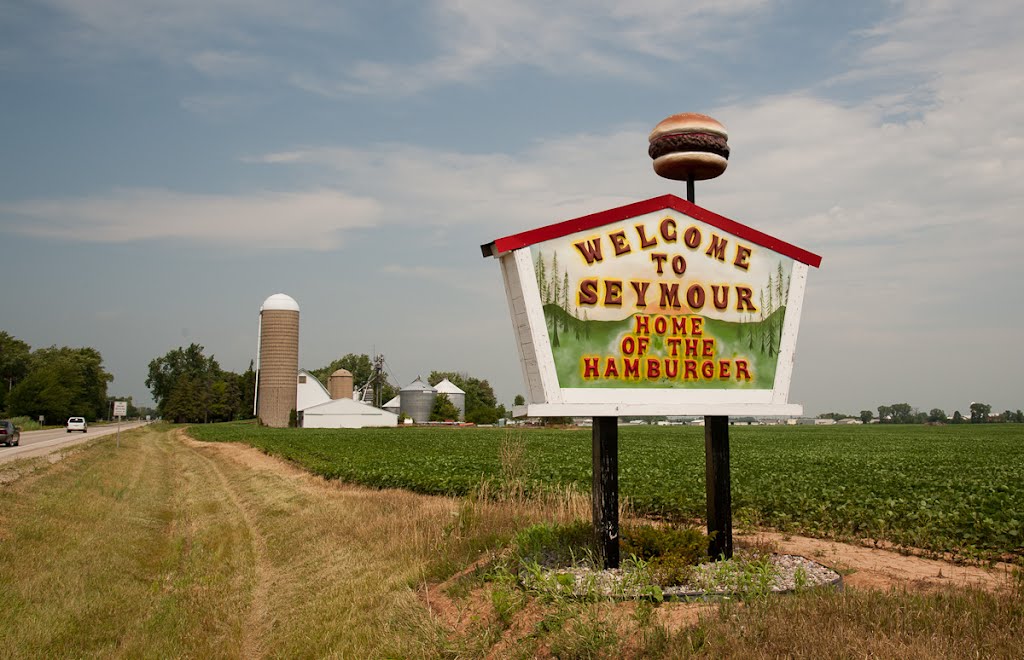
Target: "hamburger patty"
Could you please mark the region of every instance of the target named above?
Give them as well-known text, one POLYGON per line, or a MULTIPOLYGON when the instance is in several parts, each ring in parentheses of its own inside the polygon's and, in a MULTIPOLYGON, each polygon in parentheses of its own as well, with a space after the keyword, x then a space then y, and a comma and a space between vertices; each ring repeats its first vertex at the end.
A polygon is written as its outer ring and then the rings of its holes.
POLYGON ((664 135, 654 140, 649 147, 649 154, 652 159, 656 159, 667 154, 678 152, 696 151, 713 153, 728 159, 730 151, 726 139, 720 136, 713 134, 694 132, 664 135))

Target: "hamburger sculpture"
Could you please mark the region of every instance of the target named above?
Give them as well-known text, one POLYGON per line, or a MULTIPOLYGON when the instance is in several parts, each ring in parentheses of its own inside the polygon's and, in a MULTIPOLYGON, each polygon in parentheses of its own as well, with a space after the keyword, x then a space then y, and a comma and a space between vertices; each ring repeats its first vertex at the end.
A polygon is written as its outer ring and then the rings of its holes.
POLYGON ((706 180, 720 176, 727 168, 730 150, 727 141, 728 135, 724 126, 712 117, 696 113, 680 113, 668 117, 655 126, 649 137, 649 154, 652 159, 655 172, 664 178, 686 181, 706 180))

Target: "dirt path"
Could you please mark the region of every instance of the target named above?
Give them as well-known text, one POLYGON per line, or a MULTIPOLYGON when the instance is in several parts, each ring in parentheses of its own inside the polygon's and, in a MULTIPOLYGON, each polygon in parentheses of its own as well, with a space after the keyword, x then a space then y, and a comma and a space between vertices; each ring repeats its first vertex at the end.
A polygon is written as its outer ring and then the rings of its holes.
POLYGON ((964 565, 900 553, 895 551, 772 532, 759 532, 755 534, 739 536, 740 539, 759 540, 777 546, 781 552, 805 556, 835 569, 844 574, 844 583, 846 587, 869 589, 902 589, 927 591, 946 586, 977 587, 991 591, 1009 586, 1013 568, 1008 564, 998 564, 992 568, 964 565))
POLYGON ((261 640, 265 637, 269 590, 270 567, 266 558, 266 541, 255 521, 253 512, 243 503, 234 487, 214 460, 205 455, 199 448, 204 445, 189 438, 182 430, 176 434, 178 441, 183 443, 195 457, 204 463, 215 476, 225 495, 233 506, 243 523, 249 543, 254 579, 248 614, 244 625, 242 641, 242 656, 246 658, 262 657, 264 651, 261 647, 261 640))
POLYGON ((398 490, 383 491, 327 481, 243 444, 197 442, 181 433, 176 440, 193 455, 201 456, 247 529, 253 559, 250 603, 242 638, 242 657, 259 657, 266 654, 283 655, 363 657, 388 649, 386 654, 417 655, 416 646, 430 629, 429 614, 421 607, 410 585, 436 549, 457 505, 452 499, 425 497, 398 490))

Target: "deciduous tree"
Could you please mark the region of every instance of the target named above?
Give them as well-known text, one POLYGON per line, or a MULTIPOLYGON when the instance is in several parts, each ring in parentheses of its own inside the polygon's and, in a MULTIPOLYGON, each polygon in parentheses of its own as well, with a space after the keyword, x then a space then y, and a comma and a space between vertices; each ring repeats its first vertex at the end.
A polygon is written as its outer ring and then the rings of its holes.
POLYGON ((970 406, 971 418, 971 423, 984 423, 988 422, 988 417, 991 411, 991 405, 979 402, 972 402, 970 406))
POLYGON ((8 398, 8 407, 12 415, 23 415, 35 418, 40 415, 50 420, 61 420, 71 416, 83 416, 91 420, 106 418, 107 385, 113 378, 103 367, 101 354, 94 348, 52 347, 35 350, 30 356, 27 375, 11 391, 8 398))
POLYGON ((31 350, 27 343, 16 338, 4 331, 0 331, 0 412, 6 408, 6 399, 9 392, 13 389, 14 385, 27 375, 31 350))
POLYGON ((446 394, 440 393, 435 397, 432 412, 431 410, 430 421, 457 421, 459 418, 459 411, 446 394))
POLYGON ((242 375, 222 370, 214 356, 205 357, 203 346, 193 343, 188 348, 180 347, 150 362, 146 382, 156 402, 158 412, 165 419, 184 423, 224 421, 252 416, 252 392, 255 386, 255 374, 251 367, 242 375))
POLYGON ((497 400, 492 387, 486 379, 481 380, 464 373, 432 371, 427 381, 433 386, 447 378, 466 393, 465 416, 466 421, 477 423, 494 424, 499 417, 497 400))

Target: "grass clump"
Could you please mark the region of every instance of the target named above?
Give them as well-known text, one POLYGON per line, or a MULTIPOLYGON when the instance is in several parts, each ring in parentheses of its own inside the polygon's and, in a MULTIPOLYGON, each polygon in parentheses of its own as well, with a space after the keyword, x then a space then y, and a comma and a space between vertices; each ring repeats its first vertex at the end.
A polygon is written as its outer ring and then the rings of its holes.
POLYGON ((597 554, 597 547, 592 526, 586 521, 576 521, 564 524, 535 524, 525 529, 514 537, 512 544, 512 556, 524 564, 535 564, 547 568, 556 568, 580 565, 594 565, 597 554))
POLYGON ((621 536, 621 548, 624 556, 634 557, 645 562, 653 582, 662 586, 674 586, 687 582, 693 574, 693 567, 707 560, 708 537, 699 530, 694 528, 668 525, 636 524, 623 526, 621 536))

